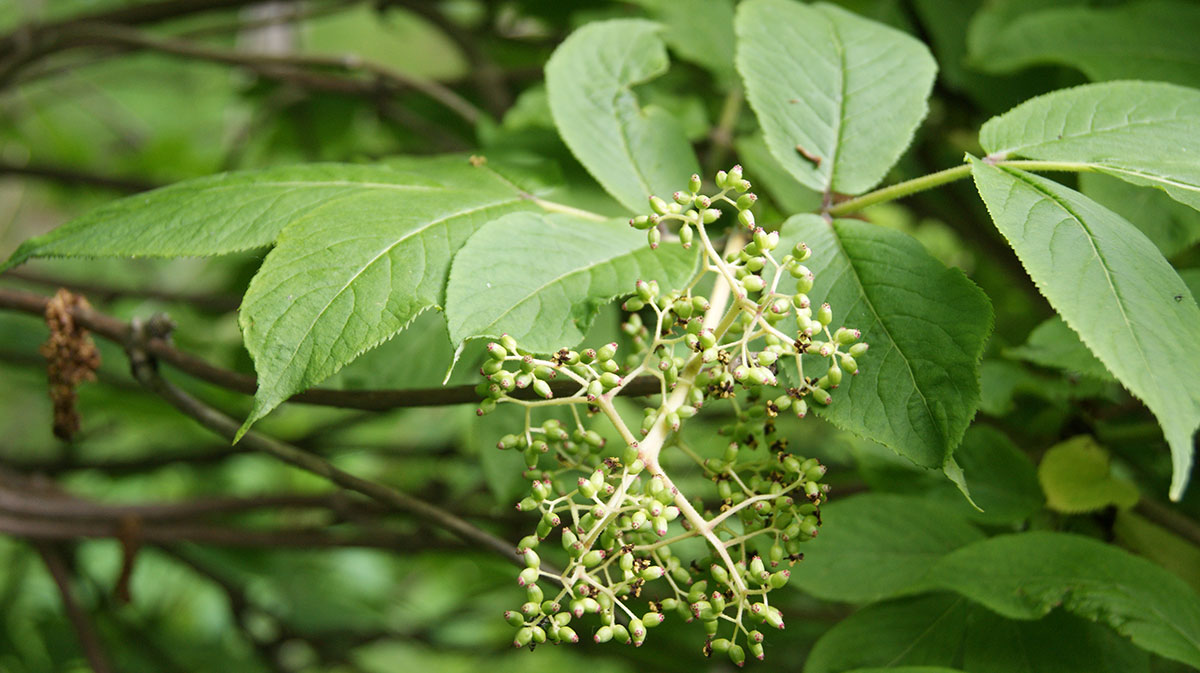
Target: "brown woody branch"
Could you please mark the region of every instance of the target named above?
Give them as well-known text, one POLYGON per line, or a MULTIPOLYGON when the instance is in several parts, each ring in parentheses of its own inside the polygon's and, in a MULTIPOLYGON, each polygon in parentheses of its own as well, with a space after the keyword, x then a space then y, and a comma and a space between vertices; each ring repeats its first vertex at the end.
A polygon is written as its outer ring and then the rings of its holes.
POLYGON ((65 611, 76 632, 83 653, 94 673, 111 673, 113 669, 88 616, 75 599, 72 592, 70 573, 62 553, 51 545, 43 542, 35 545, 59 590, 65 611))
MULTIPOLYGON (((462 549, 461 543, 428 535, 405 534, 379 527, 369 527, 354 531, 340 532, 314 527, 288 527, 260 529, 188 523, 143 523, 137 531, 139 539, 145 543, 162 544, 190 543, 222 547, 275 549, 284 548, 337 548, 346 547, 379 549, 407 553, 417 550, 438 549, 462 549)), ((78 519, 57 519, 11 515, 0 511, 0 533, 39 541, 69 541, 83 539, 121 539, 125 530, 119 521, 89 521, 78 519)))
POLYGON ((8 162, 0 162, 0 175, 11 175, 36 178, 72 185, 93 186, 124 193, 133 193, 150 190, 159 185, 138 178, 114 176, 92 173, 69 167, 32 164, 16 164, 8 162))
POLYGON ((470 124, 477 123, 482 113, 477 107, 452 90, 433 80, 415 77, 380 64, 362 60, 356 56, 284 55, 253 53, 215 47, 178 39, 155 37, 121 25, 110 23, 91 23, 79 21, 61 26, 19 62, 8 66, 6 71, 0 65, 0 81, 13 76, 17 66, 23 67, 54 54, 80 48, 100 47, 145 50, 192 59, 246 68, 264 77, 295 82, 305 87, 362 95, 374 95, 391 90, 415 90, 438 102, 470 124))
POLYGON ((130 288, 92 281, 79 281, 49 276, 21 269, 13 269, 5 272, 4 276, 34 285, 51 288, 66 288, 75 292, 85 294, 92 300, 107 301, 120 297, 141 298, 173 302, 186 303, 200 309, 222 313, 236 310, 240 304, 240 297, 230 294, 199 292, 169 291, 150 288, 130 288))
MULTIPOLYGON (((291 402, 343 408, 379 411, 403 407, 436 406, 477 403, 480 399, 471 385, 442 388, 386 390, 337 390, 313 389, 293 395, 291 402)), ((176 348, 167 340, 150 336, 143 340, 142 347, 154 358, 194 377, 223 388, 246 394, 253 394, 257 385, 254 377, 224 369, 176 348)), ((130 336, 130 324, 91 309, 72 311, 76 321, 100 337, 118 344, 126 344, 130 336)), ((44 314, 47 298, 37 294, 15 290, 0 289, 0 308, 38 315, 44 314)), ((621 395, 638 396, 658 394, 660 382, 652 376, 644 376, 628 383, 621 391, 621 395)), ((579 387, 571 381, 556 381, 550 385, 556 395, 571 395, 579 387)), ((522 399, 536 399, 536 394, 530 389, 514 391, 511 396, 522 399)))
MULTIPOLYGON (((321 477, 345 489, 359 493, 396 510, 407 512, 428 523, 452 533, 465 541, 497 553, 517 564, 522 562, 513 545, 447 511, 384 485, 358 477, 342 470, 316 455, 254 431, 248 431, 239 440, 247 448, 270 455, 284 462, 321 477)), ((240 426, 236 421, 188 394, 161 377, 147 350, 136 337, 129 340, 127 347, 134 377, 148 389, 158 395, 177 409, 217 434, 231 440, 236 436, 240 426)))

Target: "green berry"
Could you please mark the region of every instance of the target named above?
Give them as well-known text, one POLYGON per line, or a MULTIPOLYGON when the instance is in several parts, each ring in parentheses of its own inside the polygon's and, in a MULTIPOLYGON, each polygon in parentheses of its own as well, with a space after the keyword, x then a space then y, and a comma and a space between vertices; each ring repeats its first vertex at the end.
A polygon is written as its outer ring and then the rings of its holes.
POLYGON ((812 396, 819 404, 827 406, 831 403, 832 399, 830 394, 825 390, 819 387, 812 389, 812 396))
POLYGON ((728 656, 733 664, 739 667, 743 667, 745 660, 745 653, 743 649, 740 645, 733 644, 729 647, 728 656))
POLYGON ((514 639, 513 644, 517 648, 526 646, 532 641, 534 636, 533 627, 526 626, 519 629, 514 639))
POLYGON ((689 249, 692 245, 694 240, 694 232, 691 226, 685 223, 679 230, 679 236, 681 244, 685 249, 689 249))
POLYGON ((816 313, 816 320, 823 326, 827 326, 832 322, 833 318, 832 309, 828 303, 823 303, 816 313))

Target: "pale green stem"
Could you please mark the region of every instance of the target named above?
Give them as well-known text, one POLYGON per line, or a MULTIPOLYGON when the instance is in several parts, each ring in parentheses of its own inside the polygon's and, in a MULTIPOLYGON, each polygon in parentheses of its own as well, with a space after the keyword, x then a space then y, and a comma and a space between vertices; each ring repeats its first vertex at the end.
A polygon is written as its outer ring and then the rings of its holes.
MULTIPOLYGON (((827 209, 825 213, 832 217, 839 217, 860 211, 870 206, 895 200, 962 179, 970 175, 971 168, 970 164, 965 164, 885 187, 841 203, 827 209)), ((990 162, 994 166, 1015 168, 1033 171, 1086 172, 1094 170, 1094 165, 1089 163, 1022 160, 999 160, 990 162)))

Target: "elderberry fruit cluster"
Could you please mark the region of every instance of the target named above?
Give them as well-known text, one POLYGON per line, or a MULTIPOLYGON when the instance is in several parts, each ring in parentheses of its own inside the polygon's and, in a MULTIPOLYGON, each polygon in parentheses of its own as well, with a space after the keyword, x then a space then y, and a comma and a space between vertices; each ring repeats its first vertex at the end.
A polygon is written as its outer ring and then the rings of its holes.
POLYGON ((631 225, 648 230, 651 246, 660 244, 671 222, 682 245, 700 244, 704 265, 687 286, 664 290, 656 280, 638 281, 623 307, 629 314, 622 327, 630 346, 613 343, 577 351, 567 347, 545 356, 527 351, 508 335, 489 345, 479 387, 481 415, 506 402, 525 407, 525 427, 498 439, 498 449, 522 451, 531 490, 516 507, 538 517, 537 529, 517 545, 526 565, 517 578, 527 600, 504 616, 516 629, 514 646, 578 641, 581 633, 596 640, 642 645, 648 632, 670 615, 703 625, 705 654, 722 653, 740 667, 748 654, 763 659, 763 629, 784 628, 783 616, 768 595, 786 584, 804 543, 817 535, 828 488, 821 482, 826 470, 817 460, 793 454, 776 424, 785 411, 804 418, 810 400, 827 405, 846 373, 854 375, 867 348, 856 329, 833 326, 834 309, 825 303, 814 310, 808 296, 815 279, 804 263, 812 252, 801 243, 777 259, 779 234, 758 227, 750 210, 756 200, 739 166, 715 176, 719 192, 705 196, 698 175, 670 203, 651 197, 652 214, 635 217, 631 225), (723 449, 690 446, 681 432, 683 425, 712 403, 731 406, 735 420, 721 429, 723 449), (677 452, 709 486, 683 494, 661 462, 665 452, 677 452), (658 394, 645 401, 640 425, 627 422, 612 401, 633 384, 658 394), (734 231, 721 254, 706 229, 722 216, 721 204, 734 207, 749 236, 734 231), (715 287, 707 298, 694 291, 709 274, 716 274, 715 287), (704 539, 706 550, 697 556, 682 541, 704 539), (826 363, 820 376, 805 376, 805 368, 826 363), (603 434, 595 424, 606 421, 612 427, 603 434), (530 387, 537 398, 514 394, 530 387), (615 447, 604 436, 621 438, 615 447))

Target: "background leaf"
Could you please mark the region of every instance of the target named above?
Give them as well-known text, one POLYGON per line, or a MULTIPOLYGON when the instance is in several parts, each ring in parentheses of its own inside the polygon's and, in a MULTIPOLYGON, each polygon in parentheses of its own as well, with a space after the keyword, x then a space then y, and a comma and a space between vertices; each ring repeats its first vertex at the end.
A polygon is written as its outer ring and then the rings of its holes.
POLYGON ((247 428, 290 395, 319 383, 365 351, 392 337, 423 311, 442 305, 451 259, 464 242, 487 222, 513 211, 535 207, 515 185, 488 168, 471 166, 464 158, 419 160, 426 187, 417 200, 408 195, 370 190, 336 201, 328 201, 295 220, 283 231, 247 290, 240 315, 246 346, 254 360, 260 381, 253 409, 242 428, 247 428))
POLYGON ((1160 422, 1172 451, 1174 470, 1170 497, 1179 499, 1186 484, 1192 463, 1192 434, 1200 423, 1200 360, 1193 355, 1200 351, 1200 311, 1184 284, 1152 243, 1132 225, 1079 193, 1035 175, 973 161, 974 179, 991 215, 1044 296, 1104 364, 1135 395, 1144 401, 1160 422))
POLYGON ((946 268, 907 234, 856 220, 835 220, 832 224, 813 214, 791 217, 782 229, 781 250, 803 240, 814 252, 806 265, 816 274, 816 284, 811 294, 814 305, 827 300, 835 310, 834 322, 859 329, 870 348, 862 358, 860 372, 845 388, 835 392, 833 405, 819 409, 821 416, 838 426, 877 441, 922 466, 942 468, 958 444, 979 403, 978 367, 983 346, 992 328, 992 311, 987 297, 958 270, 946 268))
POLYGON ((1048 507, 1057 511, 1070 514, 1081 513, 1102 509, 1111 505, 1126 509, 1133 507, 1140 498, 1135 484, 1111 474, 1109 455, 1091 436, 1081 435, 1061 442, 1050 448, 1043 457, 1038 468, 1038 478, 1046 495, 1048 507))
POLYGON ((980 143, 990 156, 1081 163, 1134 184, 1158 187, 1178 201, 1200 209, 1200 135, 1194 131, 1200 126, 1200 91, 1170 84, 1149 82, 1107 82, 1058 91, 1032 99, 984 124, 980 132, 980 143))
POLYGON ((804 560, 801 568, 793 574, 792 582, 809 593, 822 599, 862 603, 888 597, 903 591, 923 577, 935 560, 961 546, 983 539, 982 535, 961 516, 940 505, 918 497, 886 494, 863 494, 832 502, 822 508, 823 525, 819 535, 804 547, 804 560))
POLYGON ((1150 0, 1113 7, 1038 7, 1044 11, 1023 12, 999 26, 987 38, 973 43, 969 59, 971 65, 987 72, 1003 73, 1041 64, 1065 65, 1080 70, 1093 81, 1133 78, 1167 81, 1190 86, 1200 86, 1200 43, 1193 38, 1200 32, 1200 7, 1194 3, 1175 0, 1150 0))
POLYGON ((966 599, 946 592, 869 605, 838 623, 818 640, 805 663, 804 673, 838 673, 862 667, 921 666, 954 666, 957 652, 964 638, 966 618, 973 608, 966 599))
POLYGON ((1103 206, 1120 215, 1133 224, 1155 243, 1164 256, 1170 258, 1186 250, 1200 241, 1200 212, 1173 200, 1161 190, 1148 189, 1099 173, 1084 173, 1079 175, 1079 190, 1103 206))
POLYGON ((1078 335, 1058 316, 1049 319, 1037 326, 1023 345, 1005 349, 1004 354, 1009 357, 1024 360, 1038 365, 1087 376, 1100 380, 1114 380, 1111 374, 1104 366, 1080 340, 1078 335))
POLYGON ((655 19, 662 22, 664 27, 662 38, 671 50, 681 58, 706 68, 726 83, 732 84, 736 74, 734 67, 734 8, 732 0, 633 0, 638 4, 649 10, 655 19))
POLYGON ((944 665, 969 673, 1128 673, 1149 671, 1149 658, 1111 630, 1062 611, 1054 611, 1036 622, 1006 619, 953 594, 932 594, 911 599, 902 599, 868 606, 832 628, 816 643, 804 673, 839 672, 855 666, 880 666, 856 671, 945 671, 944 665))
POLYGON ((631 87, 663 75, 669 64, 657 23, 633 18, 590 23, 570 35, 555 51, 546 66, 546 81, 551 110, 560 134, 572 152, 604 188, 632 212, 647 211, 647 199, 651 194, 666 197, 686 185, 691 174, 699 172, 698 162, 679 122, 662 108, 641 109, 631 87))
POLYGON ((1002 615, 1014 619, 1038 619, 1058 606, 1087 619, 1108 625, 1144 649, 1195 666, 1200 665, 1200 598, 1186 583, 1151 562, 1092 539, 1067 534, 1036 532, 992 538, 954 551, 935 564, 924 584, 930 588, 952 589, 1002 615))
POLYGON ((1001 431, 991 426, 976 424, 967 430, 953 457, 962 469, 971 499, 978 509, 966 501, 957 489, 947 485, 936 494, 930 493, 931 498, 940 498, 946 508, 976 522, 989 525, 1002 525, 1023 522, 1042 507, 1044 500, 1037 478, 1036 468, 1027 456, 1001 431))
POLYGON ((901 32, 828 4, 806 5, 790 0, 750 0, 739 5, 736 27, 738 39, 737 65, 745 84, 747 97, 762 126, 768 147, 780 163, 802 183, 816 190, 856 194, 867 190, 879 182, 911 141, 926 109, 937 66, 925 45, 901 32), (798 144, 822 160, 816 165, 796 150, 798 144))
POLYGON ((696 252, 673 244, 650 250, 645 234, 620 221, 592 222, 567 215, 515 212, 489 223, 471 237, 455 257, 446 293, 446 311, 451 340, 455 345, 474 337, 498 337, 507 332, 529 351, 545 353, 576 345, 582 340, 600 305, 619 295, 632 293, 637 279, 658 280, 665 288, 687 285, 696 264, 696 252))

